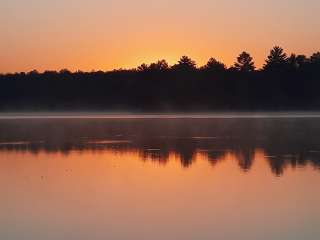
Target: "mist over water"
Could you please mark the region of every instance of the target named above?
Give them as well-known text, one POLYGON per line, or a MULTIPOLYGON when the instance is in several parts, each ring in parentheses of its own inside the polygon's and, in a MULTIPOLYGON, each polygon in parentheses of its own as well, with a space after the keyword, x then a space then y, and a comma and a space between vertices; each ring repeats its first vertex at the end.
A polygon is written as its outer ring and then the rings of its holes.
POLYGON ((10 112, 0 113, 0 119, 4 120, 6 119, 10 120, 15 119, 240 119, 244 118, 249 119, 262 118, 266 119, 271 118, 320 118, 320 112, 314 111, 291 111, 285 112, 281 111, 273 112, 258 111, 252 112, 240 111, 234 112, 230 111, 226 112, 210 112, 182 113, 178 112, 151 113, 143 113, 135 112, 137 113, 123 112, 95 112, 91 111, 73 112, 64 112, 54 111, 52 112, 10 112))
POLYGON ((68 114, 64 113, 52 115, 42 114, 37 116, 31 113, 23 115, 1 115, 0 120, 0 185, 2 192, 0 203, 0 239, 190 239, 318 239, 320 232, 318 228, 320 191, 318 185, 320 181, 320 121, 318 113, 229 114, 175 115, 104 115, 68 114))
POLYGON ((254 114, 242 113, 237 115, 232 114, 174 115, 110 115, 96 114, 90 115, 82 113, 75 115, 63 113, 52 115, 31 115, 33 114, 2 116, 0 123, 0 150, 16 152, 29 152, 36 155, 41 152, 70 154, 74 151, 107 151, 115 153, 127 153, 134 152, 139 154, 141 160, 152 160, 166 165, 172 155, 176 156, 182 167, 191 167, 196 160, 197 154, 201 154, 213 165, 231 154, 242 170, 249 171, 254 162, 256 152, 262 153, 274 174, 281 175, 289 165, 294 168, 309 165, 319 168, 320 136, 319 115, 312 113, 294 113, 270 114, 262 113, 254 114))

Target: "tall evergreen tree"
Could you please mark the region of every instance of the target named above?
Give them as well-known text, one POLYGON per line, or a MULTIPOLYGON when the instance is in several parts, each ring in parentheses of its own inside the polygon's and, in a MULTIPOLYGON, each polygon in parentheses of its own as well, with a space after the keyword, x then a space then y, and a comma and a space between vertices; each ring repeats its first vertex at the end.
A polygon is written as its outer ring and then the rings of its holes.
POLYGON ((201 69, 203 70, 215 72, 221 72, 226 70, 226 67, 224 63, 223 65, 223 63, 219 61, 214 58, 210 58, 207 63, 207 64, 202 67, 201 69))
POLYGON ((287 62, 287 56, 283 49, 281 47, 277 46, 275 46, 270 52, 270 53, 266 60, 266 64, 264 65, 264 69, 267 70, 279 70, 285 66, 287 62))
POLYGON ((187 56, 182 56, 178 62, 178 64, 174 65, 172 68, 172 69, 186 71, 191 71, 196 69, 196 62, 187 56))
POLYGON ((250 55, 250 54, 246 52, 242 52, 237 59, 237 61, 234 65, 235 69, 239 70, 237 71, 247 72, 251 72, 255 70, 255 66, 253 60, 253 59, 250 55))
POLYGON ((315 63, 320 64, 320 52, 316 52, 318 53, 314 53, 310 58, 311 63, 314 64, 315 63))

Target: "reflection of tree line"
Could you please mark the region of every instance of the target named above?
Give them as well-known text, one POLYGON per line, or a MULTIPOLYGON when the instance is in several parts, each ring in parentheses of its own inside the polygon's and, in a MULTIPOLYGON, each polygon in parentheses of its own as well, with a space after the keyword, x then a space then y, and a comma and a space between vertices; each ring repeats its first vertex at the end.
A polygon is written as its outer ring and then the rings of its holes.
MULTIPOLYGON (((202 155, 203 153, 210 163, 214 166, 225 159, 228 154, 237 161, 240 168, 245 171, 249 171, 253 165, 257 151, 261 149, 271 168, 272 172, 278 175, 282 175, 285 170, 288 166, 295 167, 302 167, 310 164, 320 169, 320 152, 308 150, 309 148, 297 150, 293 147, 289 152, 284 149, 279 151, 275 149, 263 148, 252 145, 241 145, 241 143, 236 143, 229 145, 221 145, 213 143, 212 145, 208 146, 208 149, 200 149, 202 155)), ((195 144, 193 146, 186 144, 185 147, 174 149, 173 153, 178 156, 183 167, 190 167, 195 160, 196 162, 196 154, 199 153, 199 149, 194 146, 198 144, 195 144)), ((142 154, 143 159, 150 159, 164 164, 168 162, 170 153, 169 149, 159 149, 158 151, 150 150, 152 151, 142 150, 142 154)))
POLYGON ((288 166, 295 167, 300 167, 310 164, 318 168, 320 167, 320 127, 317 119, 303 119, 297 120, 291 119, 250 119, 222 119, 164 120, 150 120, 26 120, 22 121, 16 120, 0 121, 0 150, 28 152, 36 154, 40 152, 68 154, 72 151, 94 151, 109 150, 116 153, 137 152, 145 162, 150 160, 165 164, 169 161, 172 154, 176 155, 183 167, 190 167, 196 160, 197 154, 201 153, 214 166, 224 159, 229 155, 237 161, 241 169, 247 171, 251 169, 258 149, 262 150, 274 174, 281 175, 288 166))

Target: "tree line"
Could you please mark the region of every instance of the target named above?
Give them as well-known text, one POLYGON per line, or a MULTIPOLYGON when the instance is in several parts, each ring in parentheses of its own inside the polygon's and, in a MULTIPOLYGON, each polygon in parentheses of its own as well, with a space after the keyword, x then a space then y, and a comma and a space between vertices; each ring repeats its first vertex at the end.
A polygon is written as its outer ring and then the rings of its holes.
POLYGON ((287 55, 281 47, 275 46, 270 52, 262 68, 258 70, 251 55, 244 51, 237 58, 235 63, 229 68, 223 63, 214 58, 210 58, 204 66, 198 67, 195 61, 187 56, 182 56, 176 65, 170 66, 166 60, 160 60, 154 63, 141 65, 133 69, 118 69, 110 71, 72 72, 66 69, 59 71, 45 71, 41 74, 35 70, 27 73, 0 74, 0 110, 123 110, 152 111, 200 111, 223 110, 309 110, 320 109, 319 85, 320 69, 320 52, 315 53, 308 57, 304 55, 287 55))
MULTIPOLYGON (((263 68, 257 71, 271 71, 277 73, 284 71, 307 70, 312 70, 310 69, 318 70, 320 65, 320 52, 316 52, 309 58, 304 55, 300 55, 292 54, 288 57, 287 55, 281 47, 275 46, 270 52, 265 61, 263 68)), ((206 64, 198 69, 204 71, 212 71, 221 72, 229 70, 235 72, 235 71, 244 72, 254 72, 256 68, 254 61, 250 54, 245 51, 244 50, 237 58, 236 62, 229 68, 223 63, 214 58, 210 58, 206 64)), ((178 63, 170 67, 165 60, 161 60, 155 63, 149 65, 145 64, 140 65, 136 70, 141 72, 154 71, 176 70, 193 71, 197 70, 197 66, 195 61, 190 58, 186 56, 182 56, 178 62, 178 63)))

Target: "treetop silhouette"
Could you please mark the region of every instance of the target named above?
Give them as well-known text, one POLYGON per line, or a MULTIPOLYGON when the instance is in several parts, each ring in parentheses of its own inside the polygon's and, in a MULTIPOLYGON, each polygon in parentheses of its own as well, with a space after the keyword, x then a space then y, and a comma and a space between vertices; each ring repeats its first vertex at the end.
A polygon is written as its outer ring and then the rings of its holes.
POLYGON ((191 71, 196 69, 196 62, 187 56, 182 56, 178 62, 178 63, 173 66, 172 65, 172 69, 176 70, 187 71, 191 71))
POLYGON ((270 52, 270 53, 266 60, 266 64, 264 65, 264 69, 267 70, 279 70, 285 66, 287 62, 287 56, 283 49, 281 47, 277 46, 275 46, 270 52))
POLYGON ((242 72, 251 72, 255 70, 255 66, 253 60, 253 59, 250 55, 250 54, 246 52, 242 52, 237 59, 237 61, 234 65, 235 69, 242 72))
POLYGON ((313 63, 320 64, 320 52, 316 52, 318 53, 314 53, 310 58, 311 63, 313 63))
POLYGON ((118 69, 111 71, 72 72, 66 69, 59 71, 47 71, 40 73, 36 70, 26 73, 0 74, 0 111, 36 110, 68 110, 149 111, 189 111, 236 110, 320 110, 320 52, 316 52, 309 57, 292 54, 288 56, 281 47, 274 47, 270 53, 263 68, 256 70, 253 58, 246 52, 242 52, 238 57, 234 65, 228 68, 221 62, 211 57, 204 66, 198 67, 195 61, 187 56, 181 57, 177 64, 170 66, 166 60, 159 60, 150 64, 143 64, 134 69, 118 69))
POLYGON ((169 69, 169 65, 166 60, 158 60, 158 61, 149 65, 148 65, 144 63, 137 68, 137 70, 141 72, 156 71, 164 71, 169 69))
POLYGON ((207 64, 201 67, 200 69, 208 71, 212 71, 221 72, 225 71, 227 68, 225 64, 219 61, 214 58, 210 58, 207 63, 207 64))

